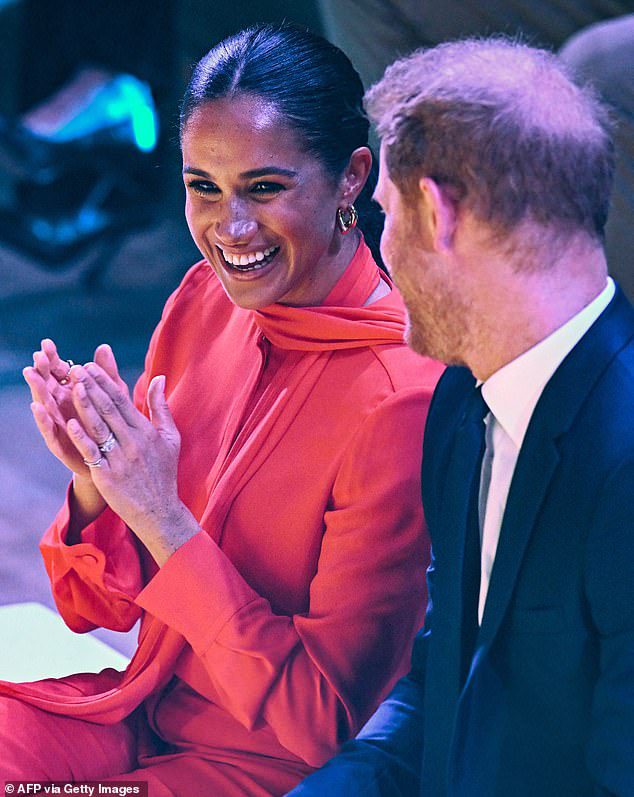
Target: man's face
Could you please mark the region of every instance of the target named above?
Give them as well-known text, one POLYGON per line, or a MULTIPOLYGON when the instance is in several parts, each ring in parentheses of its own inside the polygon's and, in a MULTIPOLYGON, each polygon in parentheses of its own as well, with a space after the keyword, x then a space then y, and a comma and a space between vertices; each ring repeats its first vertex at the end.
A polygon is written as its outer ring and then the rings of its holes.
POLYGON ((432 219, 433 211, 418 192, 412 199, 403 195, 390 178, 385 160, 385 147, 381 146, 379 179, 374 197, 383 207, 385 214, 385 224, 381 242, 382 257, 404 300, 408 314, 406 341, 415 352, 452 364, 463 364, 466 335, 465 301, 461 293, 462 284, 457 259, 450 250, 438 251, 433 239, 432 219))

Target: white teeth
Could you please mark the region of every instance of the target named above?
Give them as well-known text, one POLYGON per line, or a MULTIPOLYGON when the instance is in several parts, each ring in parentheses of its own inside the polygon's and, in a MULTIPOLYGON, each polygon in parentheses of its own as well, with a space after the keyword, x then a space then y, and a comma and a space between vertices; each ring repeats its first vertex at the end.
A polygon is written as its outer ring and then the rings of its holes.
MULTIPOLYGON (((226 262, 234 266, 243 268, 246 266, 261 262, 266 258, 273 254, 276 254, 280 247, 275 246, 273 247, 267 248, 263 251, 260 250, 246 254, 239 255, 226 252, 219 247, 226 262)), ((258 268, 259 266, 254 267, 258 268)))

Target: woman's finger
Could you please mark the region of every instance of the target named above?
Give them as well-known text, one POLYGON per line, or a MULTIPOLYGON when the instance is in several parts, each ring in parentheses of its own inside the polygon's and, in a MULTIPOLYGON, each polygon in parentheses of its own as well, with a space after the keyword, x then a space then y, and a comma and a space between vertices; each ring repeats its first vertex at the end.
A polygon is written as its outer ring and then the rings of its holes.
POLYGON ((59 447, 55 433, 55 423, 42 404, 35 400, 31 405, 31 411, 35 420, 35 424, 43 438, 50 451, 57 456, 59 452, 59 447))
POLYGON ((50 452, 63 464, 75 473, 87 475, 87 468, 82 462, 68 434, 66 420, 61 417, 55 418, 41 402, 34 401, 31 405, 31 409, 37 428, 50 452))
POLYGON ((116 384, 125 390, 126 394, 129 395, 128 387, 121 377, 119 372, 118 365, 111 347, 107 344, 100 344, 95 351, 94 360, 116 384))
POLYGON ((97 445, 103 445, 109 438, 113 431, 97 411, 91 399, 88 394, 84 383, 81 381, 74 384, 72 392, 73 403, 79 420, 84 429, 97 445))
POLYGON ((92 384, 89 384, 90 397, 104 402, 104 406, 109 407, 109 402, 115 406, 126 423, 133 428, 138 428, 139 422, 147 420, 135 407, 126 390, 114 382, 102 368, 95 363, 87 363, 84 369, 92 380, 92 384))
POLYGON ((61 359, 57 350, 56 344, 50 339, 43 339, 41 342, 42 352, 48 357, 50 372, 58 382, 68 378, 70 366, 69 360, 61 359))
MULTIPOLYGON (((77 396, 82 403, 89 402, 95 415, 112 431, 121 445, 127 445, 130 438, 131 425, 127 421, 121 411, 122 406, 131 401, 120 388, 116 388, 117 392, 117 402, 98 385, 85 366, 74 366, 72 372, 73 394, 77 391, 79 385, 83 386, 85 392, 84 396, 77 396)), ((98 444, 103 440, 97 439, 98 444)))
POLYGON ((23 369, 23 375, 30 389, 33 400, 41 404, 57 423, 64 424, 59 408, 55 400, 48 390, 47 385, 40 373, 34 368, 29 366, 23 369))
POLYGON ((43 381, 37 371, 33 366, 26 366, 22 372, 23 376, 30 390, 32 398, 35 401, 41 402, 43 398, 42 388, 44 384, 43 381))
POLYGON ((163 439, 179 447, 180 445, 180 435, 172 415, 169 408, 165 394, 165 381, 166 379, 164 375, 157 375, 152 379, 148 388, 147 396, 151 422, 160 434, 163 439))
POLYGON ((86 432, 81 425, 76 419, 70 419, 67 424, 67 432, 70 439, 80 455, 86 463, 99 463, 99 468, 104 471, 109 471, 107 456, 100 451, 97 445, 86 432))
POLYGON ((34 368, 44 380, 48 379, 51 374, 51 370, 49 358, 42 350, 34 352, 33 357, 34 368))

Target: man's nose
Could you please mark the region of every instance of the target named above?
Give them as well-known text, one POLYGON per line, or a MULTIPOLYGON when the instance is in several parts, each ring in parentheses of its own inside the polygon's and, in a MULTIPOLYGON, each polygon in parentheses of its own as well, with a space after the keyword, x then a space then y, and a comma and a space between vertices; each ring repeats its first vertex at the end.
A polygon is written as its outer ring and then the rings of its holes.
POLYGON ((257 222, 248 212, 242 203, 231 202, 227 204, 217 221, 216 228, 216 234, 220 242, 226 245, 234 245, 245 244, 249 242, 255 234, 257 230, 257 222))

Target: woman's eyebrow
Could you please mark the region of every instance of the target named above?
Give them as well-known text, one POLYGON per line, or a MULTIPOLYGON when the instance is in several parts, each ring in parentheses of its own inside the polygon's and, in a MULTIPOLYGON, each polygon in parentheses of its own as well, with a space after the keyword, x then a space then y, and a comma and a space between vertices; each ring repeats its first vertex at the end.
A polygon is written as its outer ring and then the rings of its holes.
MULTIPOLYGON (((251 179, 263 177, 269 175, 273 175, 284 176, 289 178, 293 178, 297 177, 297 172, 281 167, 268 166, 250 170, 240 173, 240 179, 251 179)), ((213 178, 210 174, 203 170, 186 164, 183 168, 183 174, 187 173, 211 179, 213 178)))
POLYGON ((182 172, 184 175, 188 173, 207 178, 210 178, 210 175, 205 171, 189 165, 185 165, 182 172))
POLYGON ((269 175, 277 175, 292 178, 297 177, 297 172, 292 170, 274 166, 265 166, 267 167, 249 170, 240 174, 240 178, 250 179, 257 178, 269 175))

